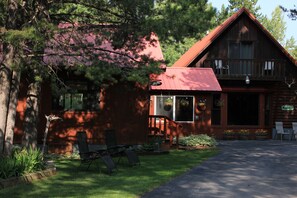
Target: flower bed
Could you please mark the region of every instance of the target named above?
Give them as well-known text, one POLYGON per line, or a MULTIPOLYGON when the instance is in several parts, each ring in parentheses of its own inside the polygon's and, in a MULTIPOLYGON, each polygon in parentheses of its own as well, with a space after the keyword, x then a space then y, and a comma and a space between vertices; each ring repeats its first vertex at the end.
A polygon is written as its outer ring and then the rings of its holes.
POLYGON ((238 131, 239 137, 239 139, 242 140, 249 140, 251 138, 250 135, 250 131, 247 129, 241 129, 238 131))
POLYGON ((257 129, 255 132, 255 136, 256 140, 264 140, 269 139, 269 135, 268 130, 264 129, 257 129))
POLYGON ((238 139, 238 135, 235 131, 231 129, 226 129, 228 130, 224 130, 223 137, 224 140, 234 140, 238 139))

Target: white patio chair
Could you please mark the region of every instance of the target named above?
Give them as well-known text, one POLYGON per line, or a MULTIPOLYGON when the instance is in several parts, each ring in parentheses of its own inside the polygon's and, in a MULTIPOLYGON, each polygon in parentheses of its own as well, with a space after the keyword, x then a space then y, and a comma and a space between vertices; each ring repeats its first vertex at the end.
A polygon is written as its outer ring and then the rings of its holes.
POLYGON ((297 134, 297 122, 292 122, 292 137, 296 138, 294 139, 297 140, 296 136, 297 134))
POLYGON ((275 122, 276 131, 275 135, 277 139, 277 137, 279 134, 282 142, 282 140, 284 135, 289 135, 289 139, 291 139, 290 135, 291 135, 289 131, 284 130, 283 126, 283 122, 275 122))

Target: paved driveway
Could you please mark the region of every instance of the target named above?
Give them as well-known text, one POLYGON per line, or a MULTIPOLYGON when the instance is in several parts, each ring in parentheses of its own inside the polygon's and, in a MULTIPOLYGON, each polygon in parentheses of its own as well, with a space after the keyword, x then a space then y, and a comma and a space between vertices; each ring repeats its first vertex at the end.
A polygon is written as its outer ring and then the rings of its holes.
POLYGON ((183 175, 178 177, 154 190, 144 195, 143 198, 165 197, 178 198, 201 197, 209 198, 214 197, 220 197, 229 198, 234 197, 238 198, 247 197, 280 197, 284 198, 291 197, 297 197, 297 141, 287 141, 269 140, 267 141, 223 141, 218 144, 221 150, 220 154, 210 159, 183 175))

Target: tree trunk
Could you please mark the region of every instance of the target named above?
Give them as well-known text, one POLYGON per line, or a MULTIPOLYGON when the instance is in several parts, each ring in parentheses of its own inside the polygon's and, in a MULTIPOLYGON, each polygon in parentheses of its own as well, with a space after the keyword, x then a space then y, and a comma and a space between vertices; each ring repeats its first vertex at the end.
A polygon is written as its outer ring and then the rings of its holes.
POLYGON ((12 77, 10 93, 10 99, 8 112, 7 119, 6 128, 5 139, 4 152, 6 155, 10 155, 13 143, 14 130, 16 115, 16 109, 18 100, 18 96, 20 81, 20 72, 16 71, 14 71, 12 77))
POLYGON ((10 68, 12 64, 14 55, 14 47, 11 45, 3 45, 3 50, 4 58, 2 63, 0 67, 0 113, 1 111, 0 118, 0 153, 3 153, 4 145, 4 141, 6 129, 7 118, 9 101, 10 97, 9 98, 10 93, 11 79, 11 70, 10 68))
POLYGON ((38 123, 40 101, 39 98, 41 90, 41 86, 40 82, 34 82, 29 85, 27 95, 26 108, 25 112, 24 127, 24 132, 23 136, 22 145, 26 147, 27 148, 31 147, 33 148, 37 148, 37 137, 38 129, 37 131, 38 123))

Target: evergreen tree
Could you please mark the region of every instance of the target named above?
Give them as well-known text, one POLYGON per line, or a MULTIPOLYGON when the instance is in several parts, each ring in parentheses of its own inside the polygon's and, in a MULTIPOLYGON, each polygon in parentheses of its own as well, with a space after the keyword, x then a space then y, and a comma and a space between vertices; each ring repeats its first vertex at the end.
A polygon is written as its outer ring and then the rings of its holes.
MULTIPOLYGON (((76 49, 80 49, 89 55, 87 61, 92 63, 87 71, 82 71, 89 77, 95 77, 94 73, 100 71, 101 77, 92 80, 108 84, 115 81, 105 81, 112 76, 114 80, 118 77, 123 80, 140 81, 143 83, 148 81, 148 74, 154 72, 160 72, 155 63, 148 67, 148 64, 153 62, 147 57, 141 57, 133 58, 130 52, 135 53, 143 47, 144 37, 148 35, 152 31, 147 21, 152 14, 153 1, 143 1, 123 0, 119 1, 97 0, 87 1, 83 0, 73 1, 63 1, 31 0, 27 1, 9 0, 0 2, 0 28, 3 57, 0 70, 1 74, 0 103, 1 116, 0 117, 0 152, 2 152, 4 147, 4 139, 8 140, 12 143, 13 138, 11 133, 5 130, 14 124, 15 113, 16 101, 16 95, 12 88, 13 76, 16 83, 19 78, 21 70, 26 75, 29 85, 24 128, 25 134, 23 142, 25 146, 36 146, 40 91, 41 93, 40 84, 47 79, 56 77, 55 72, 57 65, 45 64, 44 59, 44 51, 48 46, 48 41, 52 41, 60 35, 65 35, 65 31, 72 32, 93 32, 103 36, 112 43, 113 49, 119 49, 125 47, 128 51, 116 54, 128 59, 127 64, 132 63, 125 66, 136 69, 120 69, 109 63, 110 57, 114 54, 106 52, 107 61, 98 61, 98 56, 93 55, 94 50, 82 43, 76 49), (72 24, 71 28, 65 29, 57 29, 58 24, 67 23, 72 24), (9 98, 13 95, 13 101, 9 98), (7 122, 10 118, 12 122, 7 122), (73 25, 77 23, 79 26, 73 25)), ((64 57, 64 60, 76 55, 72 49, 71 54, 64 53, 51 54, 54 56, 64 57)), ((60 45, 53 46, 57 52, 61 52, 59 47, 63 46, 64 50, 71 48, 70 43, 65 42, 60 45)), ((103 40, 99 38, 96 41, 98 46, 103 40)), ((80 64, 76 64, 73 68, 82 68, 80 64)), ((99 48, 95 51, 103 51, 105 50, 99 48)), ((81 38, 82 35, 78 35, 77 39, 81 38)), ((57 42, 62 41, 58 39, 57 42)))
POLYGON ((256 18, 260 19, 262 16, 261 12, 260 14, 261 7, 259 6, 257 6, 258 0, 228 0, 229 2, 228 9, 231 15, 236 12, 243 7, 247 8, 252 14, 256 16, 256 18))
POLYGON ((216 10, 205 0, 178 0, 174 1, 168 0, 162 1, 156 1, 153 18, 152 18, 154 30, 158 35, 160 39, 163 51, 167 65, 170 66, 198 40, 205 36, 209 29, 215 26, 214 21, 216 10))
POLYGON ((297 18, 297 12, 296 5, 293 7, 295 8, 289 9, 282 6, 280 6, 283 11, 288 13, 288 15, 292 20, 296 20, 297 18))

